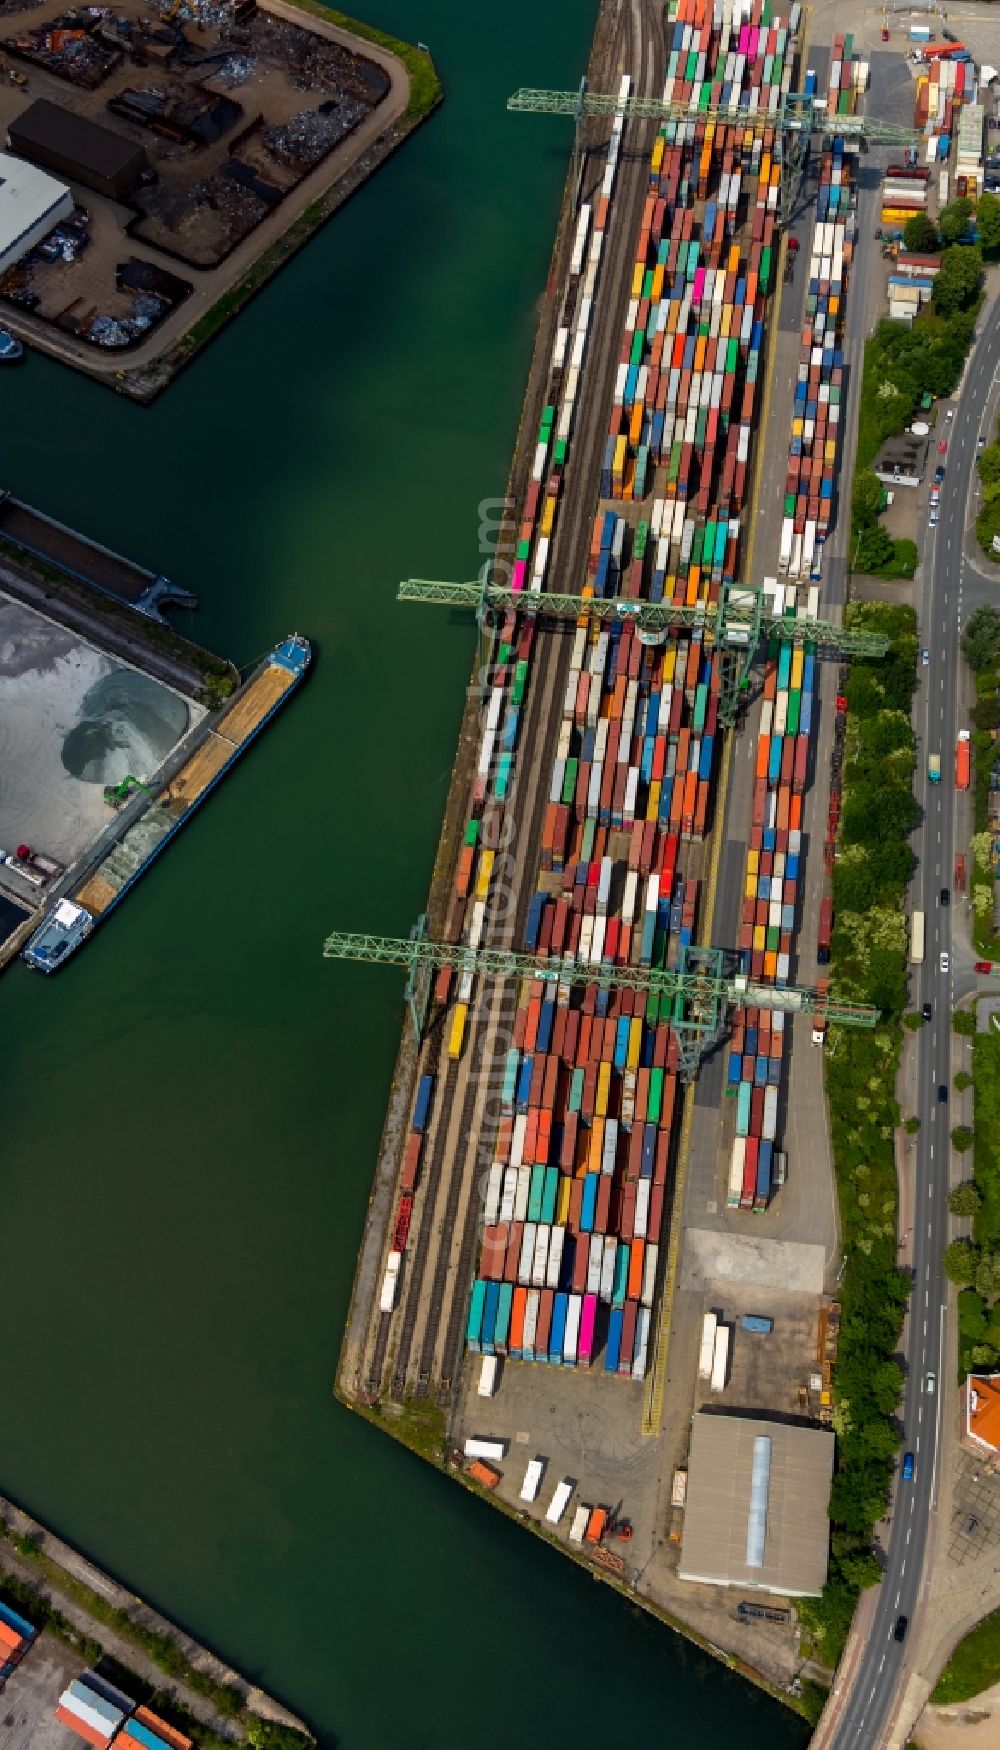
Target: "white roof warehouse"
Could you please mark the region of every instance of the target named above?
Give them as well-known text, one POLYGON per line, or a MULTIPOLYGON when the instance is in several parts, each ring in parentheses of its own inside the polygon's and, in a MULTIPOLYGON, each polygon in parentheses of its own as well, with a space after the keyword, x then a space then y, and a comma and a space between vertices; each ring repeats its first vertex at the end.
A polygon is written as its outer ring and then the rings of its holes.
POLYGON ((74 210, 74 197, 66 185, 29 163, 9 154, 0 153, 0 275, 14 265, 51 231, 60 220, 69 216, 74 210))
POLYGON ((830 1529, 827 1508, 834 1461, 834 1434, 828 1430, 755 1417, 700 1412, 693 1419, 680 1572, 681 1579, 796 1596, 818 1596, 827 1576, 830 1529))

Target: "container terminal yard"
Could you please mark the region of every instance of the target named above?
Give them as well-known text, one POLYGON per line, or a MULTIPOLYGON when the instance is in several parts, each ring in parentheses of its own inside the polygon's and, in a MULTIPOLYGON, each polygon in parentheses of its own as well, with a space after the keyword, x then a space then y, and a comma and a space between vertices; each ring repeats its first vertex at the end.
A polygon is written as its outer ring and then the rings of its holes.
MULTIPOLYGON (((837 802, 831 784, 841 658, 885 648, 839 629, 845 565, 836 491, 850 454, 850 373, 865 326, 869 242, 858 214, 860 148, 911 140, 908 123, 861 119, 871 64, 850 36, 806 45, 800 11, 675 0, 663 40, 652 8, 601 19, 511 488, 513 510, 482 588, 409 581, 402 599, 485 607, 479 709, 467 716, 429 910, 411 941, 332 934, 326 953, 409 966, 408 1000, 422 1043, 404 1037, 338 1377, 340 1395, 404 1437, 436 1408, 443 1418, 442 1455, 504 1505, 661 1611, 785 1685, 796 1669, 788 1598, 821 1589, 826 1567, 831 1363, 836 1353, 837 1222, 822 1092, 822 1050, 830 1024, 875 1025, 876 1012, 831 1005, 822 969, 837 802), (710 1459, 694 1469, 689 1455, 733 1424, 720 1410, 766 1418, 751 1456, 727 1457, 746 1535, 751 1499, 762 1490, 771 1529, 760 1562, 705 1549, 710 1459), (802 1494, 799 1550, 780 1508, 802 1494)), ((573 99, 522 91, 511 108, 572 114, 573 99)))

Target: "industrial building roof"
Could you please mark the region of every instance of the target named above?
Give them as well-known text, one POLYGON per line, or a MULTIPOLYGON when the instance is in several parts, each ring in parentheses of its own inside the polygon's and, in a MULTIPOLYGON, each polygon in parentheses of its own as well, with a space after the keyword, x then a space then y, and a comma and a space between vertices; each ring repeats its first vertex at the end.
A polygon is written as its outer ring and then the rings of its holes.
POLYGON ((0 152, 0 257, 53 211, 67 193, 66 185, 22 159, 0 152))
POLYGON ((968 104, 959 109, 958 154, 960 158, 970 158, 978 161, 982 151, 984 131, 984 107, 980 104, 968 104))
POLYGON ((45 148, 86 167, 101 178, 113 180, 145 157, 144 149, 112 129, 97 124, 46 99, 37 99, 16 117, 9 127, 9 141, 16 150, 24 150, 33 145, 45 148))
POLYGON ((1000 1375, 984 1376, 970 1375, 967 1382, 966 1404, 967 1422, 967 1432, 972 1438, 1000 1453, 1000 1375))
POLYGON ((826 1429, 778 1422, 761 1417, 702 1412, 695 1416, 692 1431, 680 1572, 680 1578, 797 1596, 819 1595, 827 1575, 830 1528, 827 1507, 834 1460, 834 1435, 826 1429))

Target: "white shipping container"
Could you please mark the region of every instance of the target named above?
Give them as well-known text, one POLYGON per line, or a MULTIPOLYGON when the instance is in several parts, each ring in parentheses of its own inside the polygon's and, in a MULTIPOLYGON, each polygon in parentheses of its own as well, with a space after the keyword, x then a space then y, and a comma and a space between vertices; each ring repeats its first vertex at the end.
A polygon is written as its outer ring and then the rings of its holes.
POLYGON ((522 1222, 526 1220, 530 1191, 531 1167, 520 1165, 517 1170, 517 1182, 515 1199, 514 1220, 522 1222))
POLYGON ((578 1544, 582 1544, 591 1509, 588 1505, 581 1505, 576 1508, 569 1533, 569 1541, 578 1544))
POLYGON ((573 1484, 569 1481, 563 1480, 557 1486, 545 1515, 546 1522, 555 1525, 559 1523, 573 1493, 573 1484))
POLYGON ((637 1316, 636 1339, 632 1369, 632 1380, 644 1379, 646 1371, 651 1314, 649 1308, 641 1306, 637 1316))
POLYGON ((616 1247, 613 1239, 605 1244, 600 1277, 599 1299, 609 1305, 613 1296, 616 1262, 616 1247))
POLYGON ((487 1355, 482 1358, 477 1394, 481 1397, 491 1398, 496 1390, 498 1370, 498 1358, 494 1355, 487 1355))
POLYGON ((545 1286, 550 1230, 546 1224, 539 1224, 536 1234, 531 1273, 531 1283, 533 1287, 541 1288, 545 1286))
POLYGON ((519 1495, 520 1500, 531 1503, 535 1500, 539 1491, 543 1473, 543 1462, 539 1459, 533 1459, 528 1465, 519 1495))
POLYGON ((534 1348, 540 1304, 540 1291, 532 1288, 528 1292, 526 1303, 523 1336, 523 1347, 526 1355, 530 1355, 534 1348))
POLYGON ((532 1222, 526 1222, 523 1229, 520 1255, 518 1267, 518 1282, 526 1287, 530 1281, 536 1236, 537 1224, 532 1222))
POLYGON ((501 1163, 493 1162, 489 1169, 485 1202, 484 1217, 486 1224, 491 1226, 496 1224, 498 1217, 500 1203, 503 1173, 503 1167, 501 1163))
POLYGON ((728 1183, 727 1206, 733 1208, 738 1207, 741 1199, 743 1174, 745 1159, 746 1139, 742 1137, 735 1137, 733 1145, 728 1183))
POLYGON ((647 1233, 650 1192, 651 1181, 647 1179, 640 1179, 637 1186, 636 1207, 634 1226, 634 1233, 636 1237, 645 1238, 647 1233))
POLYGON ((554 1290, 558 1288, 561 1265, 564 1247, 566 1228, 560 1225, 551 1228, 550 1233, 545 1286, 554 1290))
POLYGON ((654 1299, 658 1261, 659 1245, 651 1242, 647 1244, 644 1257, 642 1293, 640 1298, 644 1306, 651 1307, 654 1299))
POLYGON ((591 1294, 598 1294, 601 1284, 605 1239, 604 1235, 592 1234, 589 1249, 586 1293, 591 1294))
POLYGON ((713 1391, 721 1391, 725 1388, 728 1367, 730 1336, 729 1326, 721 1325, 717 1328, 710 1385, 713 1391))
POLYGON ((505 1440, 490 1438, 470 1437, 464 1442, 464 1454, 467 1458, 500 1461, 505 1457, 509 1443, 505 1440))
POLYGON ((563 1350, 563 1361, 565 1365, 576 1365, 580 1323, 582 1310, 582 1295, 572 1293, 569 1298, 563 1350))
POLYGON ((380 1311, 385 1314, 394 1310, 398 1285, 398 1272, 387 1269, 383 1278, 380 1294, 380 1311))

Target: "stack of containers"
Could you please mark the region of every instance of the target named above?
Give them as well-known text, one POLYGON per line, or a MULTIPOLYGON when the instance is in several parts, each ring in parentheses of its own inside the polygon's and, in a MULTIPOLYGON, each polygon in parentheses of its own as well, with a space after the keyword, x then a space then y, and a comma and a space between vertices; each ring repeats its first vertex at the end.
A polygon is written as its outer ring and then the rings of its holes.
MULTIPOLYGON (((943 44, 931 60, 927 72, 918 77, 915 110, 915 127, 926 136, 925 158, 928 165, 947 161, 959 118, 962 105, 973 103, 976 95, 975 73, 970 58, 960 44, 950 45, 943 44)), ((977 179, 973 195, 980 185, 977 179)), ((980 126, 980 148, 982 131, 980 126)))
MULTIPOLYGON (((751 830, 747 855, 738 944, 742 968, 757 982, 787 985, 801 876, 803 796, 807 785, 816 657, 812 648, 782 644, 768 658, 756 754, 751 830)), ((786 1016, 780 1012, 749 1008, 737 1015, 727 1065, 727 1092, 736 1099, 736 1134, 732 1145, 727 1201, 731 1207, 765 1210, 771 1194, 786 1016)))
POLYGON ((169 1725, 147 1707, 139 1707, 131 1718, 127 1720, 115 1743, 121 1745, 123 1750, 134 1750, 134 1746, 142 1746, 144 1750, 192 1750, 192 1740, 169 1725))
POLYGON ((853 38, 852 34, 836 33, 833 40, 827 100, 827 116, 850 116, 855 113, 856 97, 867 89, 869 77, 869 63, 856 58, 853 51, 853 38))
POLYGON ((927 211, 930 172, 925 168, 914 166, 890 166, 883 184, 881 222, 883 229, 894 230, 904 226, 915 213, 927 211))
POLYGON ((983 145, 985 121, 985 113, 982 104, 970 102, 961 110, 959 117, 956 174, 956 194, 975 200, 981 191, 983 175, 983 145))
POLYGON ((86 1671, 79 1679, 75 1679, 61 1695, 55 1714, 56 1719, 84 1741, 96 1747, 109 1745, 135 1707, 135 1701, 90 1671, 86 1671))
POLYGON ((31 1624, 8 1606, 0 1602, 0 1688, 29 1647, 37 1632, 31 1624))
MULTIPOLYGON (((842 330, 849 267, 856 238, 853 161, 842 140, 835 137, 831 150, 822 153, 818 199, 796 384, 778 568, 794 583, 799 579, 820 580, 821 547, 830 528, 841 422, 844 376, 842 330)), ((794 590, 784 604, 795 610, 794 590)))
MULTIPOLYGON (((723 7, 707 22, 696 0, 682 0, 673 10, 666 97, 691 102, 693 121, 661 129, 654 150, 601 487, 602 498, 653 497, 635 525, 609 506, 595 518, 584 594, 623 599, 710 603, 736 574, 767 297, 773 282, 773 220, 780 176, 772 130, 699 122, 697 109, 729 103, 774 111, 792 78, 791 34, 760 6, 723 7)), ((601 1355, 605 1372, 639 1379, 645 1373, 677 1099, 678 1052, 671 1002, 625 991, 525 982, 502 1077, 502 1116, 487 1180, 482 1251, 465 1330, 469 1350, 561 1365, 588 1365, 601 1355)), ((530 905, 522 945, 543 959, 598 965, 677 966, 694 938, 698 890, 680 867, 685 842, 704 834, 711 791, 719 691, 718 658, 690 631, 645 641, 626 618, 604 627, 583 619, 575 635, 542 834, 542 881, 530 905)), ((768 1091, 768 1070, 761 1091, 760 1122, 773 1124, 776 1090, 768 1091)), ((781 1016, 761 1061, 780 1060, 781 1016)), ((530 530, 518 555, 527 567, 519 587, 531 587, 530 530)), ((795 719, 801 712, 802 677, 789 674, 783 693, 796 692, 795 719)), ((501 660, 507 661, 516 637, 512 619, 501 634, 501 660)), ((776 953, 788 955, 778 897, 776 953)), ((541 473, 548 421, 543 420, 535 464, 541 473)), ((568 321, 559 359, 571 358, 568 321)), ((575 232, 575 260, 585 247, 575 232)))

